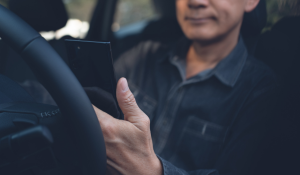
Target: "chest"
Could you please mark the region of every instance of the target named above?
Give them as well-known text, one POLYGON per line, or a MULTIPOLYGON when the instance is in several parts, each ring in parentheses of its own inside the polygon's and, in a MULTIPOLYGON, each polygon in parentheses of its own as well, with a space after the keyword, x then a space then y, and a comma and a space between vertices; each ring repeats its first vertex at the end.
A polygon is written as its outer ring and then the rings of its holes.
POLYGON ((187 169, 193 169, 193 165, 205 168, 212 166, 214 163, 230 126, 238 116, 248 95, 251 90, 251 86, 244 82, 240 84, 238 83, 233 87, 224 86, 215 76, 204 80, 186 83, 182 82, 180 74, 176 68, 171 66, 164 69, 159 69, 155 68, 147 70, 142 74, 135 74, 143 77, 130 79, 130 87, 134 94, 139 107, 148 115, 151 121, 151 131, 155 152, 159 155, 180 167, 187 169))

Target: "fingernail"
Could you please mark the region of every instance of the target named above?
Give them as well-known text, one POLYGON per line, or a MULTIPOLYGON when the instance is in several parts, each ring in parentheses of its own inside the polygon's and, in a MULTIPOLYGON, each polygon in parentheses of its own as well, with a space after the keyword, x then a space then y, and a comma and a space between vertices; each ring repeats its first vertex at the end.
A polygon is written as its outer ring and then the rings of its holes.
POLYGON ((128 84, 126 78, 122 78, 121 87, 122 92, 125 92, 129 90, 128 84))

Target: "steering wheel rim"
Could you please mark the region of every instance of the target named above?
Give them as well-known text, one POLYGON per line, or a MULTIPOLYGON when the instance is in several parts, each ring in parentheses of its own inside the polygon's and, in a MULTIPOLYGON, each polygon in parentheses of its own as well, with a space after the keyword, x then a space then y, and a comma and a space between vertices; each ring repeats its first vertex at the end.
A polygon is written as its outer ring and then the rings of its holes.
POLYGON ((33 29, 26 23, 16 15, 1 5, 0 6, 0 36, 4 42, 13 48, 16 52, 20 54, 39 80, 49 92, 59 107, 63 116, 67 122, 70 130, 75 136, 75 142, 77 143, 79 151, 84 174, 98 175, 105 174, 106 168, 106 151, 103 137, 101 129, 95 113, 87 96, 80 84, 69 68, 56 52, 40 34, 33 29))

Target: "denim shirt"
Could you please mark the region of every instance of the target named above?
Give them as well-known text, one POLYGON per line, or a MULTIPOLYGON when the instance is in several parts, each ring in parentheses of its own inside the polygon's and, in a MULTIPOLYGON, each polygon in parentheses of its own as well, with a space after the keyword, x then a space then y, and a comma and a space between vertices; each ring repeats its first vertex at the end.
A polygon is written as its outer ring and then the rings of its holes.
POLYGON ((128 79, 130 88, 133 93, 140 108, 149 116, 151 123, 151 131, 154 150, 162 162, 165 175, 184 175, 188 174, 201 175, 232 174, 245 174, 245 171, 250 172, 255 163, 251 158, 263 138, 266 129, 265 124, 272 116, 271 114, 277 87, 277 81, 272 71, 265 65, 249 55, 241 37, 237 45, 230 54, 219 62, 215 68, 202 72, 186 80, 185 56, 191 43, 188 39, 181 40, 174 46, 165 46, 151 41, 142 43, 135 48, 122 55, 115 64, 117 78, 124 77, 128 79))

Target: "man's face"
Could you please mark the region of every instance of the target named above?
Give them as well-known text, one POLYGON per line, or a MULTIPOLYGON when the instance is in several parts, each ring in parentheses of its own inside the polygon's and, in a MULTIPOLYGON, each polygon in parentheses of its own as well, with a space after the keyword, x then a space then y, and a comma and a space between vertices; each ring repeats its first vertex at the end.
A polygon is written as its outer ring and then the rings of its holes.
POLYGON ((260 0, 176 0, 177 18, 180 25, 183 31, 187 37, 192 40, 197 40, 201 41, 208 42, 219 39, 234 31, 238 33, 242 22, 244 12, 249 12, 253 10, 256 6, 260 0))

